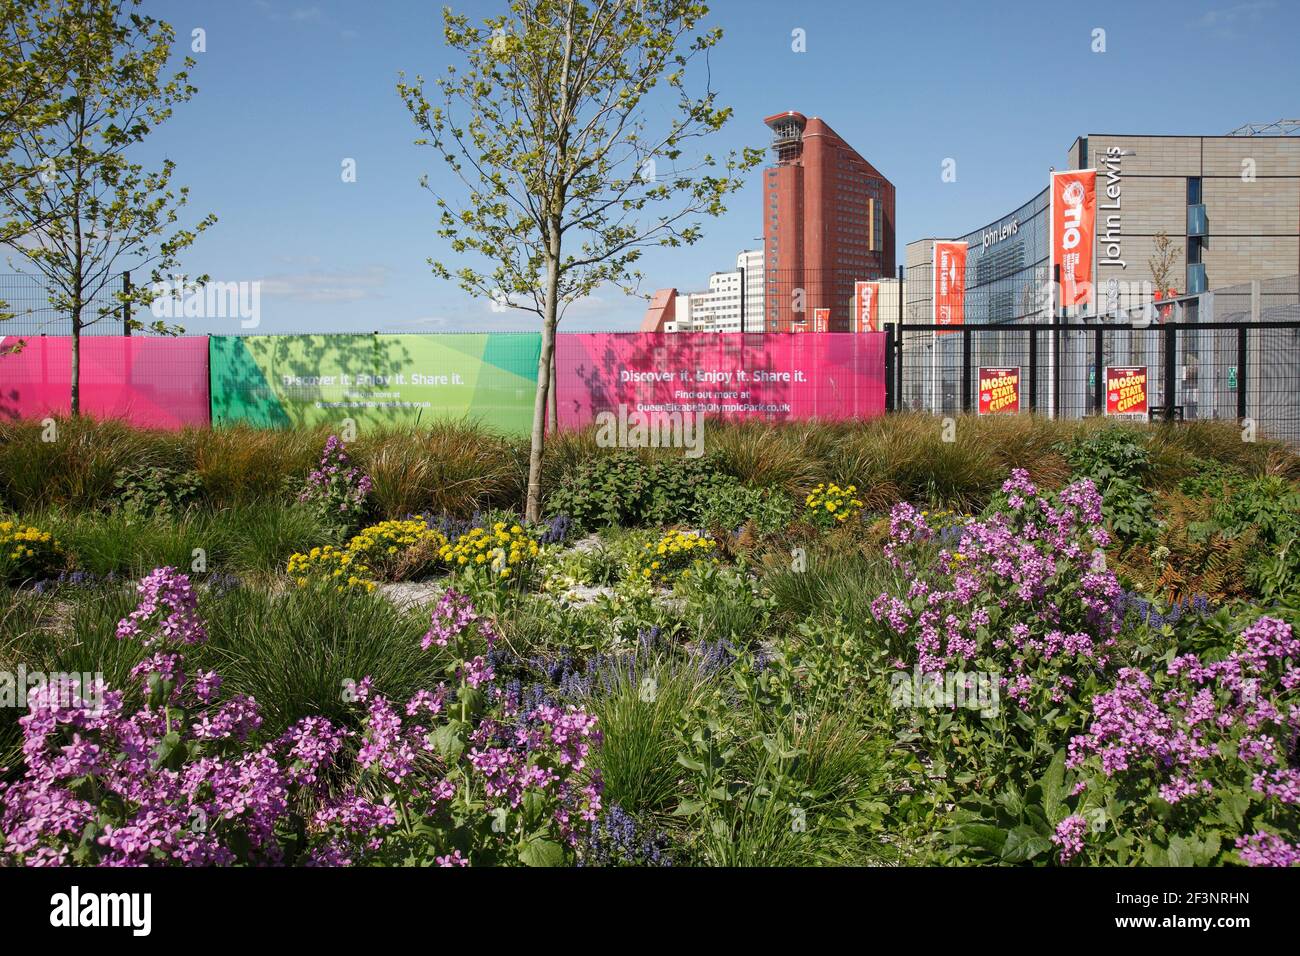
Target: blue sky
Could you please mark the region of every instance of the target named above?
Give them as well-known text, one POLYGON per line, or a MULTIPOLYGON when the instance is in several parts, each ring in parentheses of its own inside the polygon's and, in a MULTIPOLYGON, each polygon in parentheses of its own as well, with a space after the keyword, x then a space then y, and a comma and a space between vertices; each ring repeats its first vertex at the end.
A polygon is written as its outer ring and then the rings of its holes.
MULTIPOLYGON (((964 3, 715 1, 711 17, 726 33, 711 62, 714 87, 737 114, 710 149, 766 145, 762 116, 788 109, 822 117, 897 185, 899 245, 920 236, 958 234, 980 225, 1035 195, 1076 136, 1086 132, 1220 134, 1243 124, 1299 115, 1300 70, 1293 50, 1300 14, 1295 0, 1197 0, 1076 4, 1003 2, 964 3), (941 183, 941 163, 949 156, 957 161, 957 182, 941 183), (791 31, 806 31, 807 51, 792 52, 791 31), (1095 28, 1105 29, 1106 52, 1090 51, 1095 28)), ((150 163, 165 155, 178 163, 178 181, 191 186, 194 211, 216 213, 221 219, 186 255, 185 271, 224 280, 263 280, 262 326, 265 332, 503 330, 535 327, 528 313, 500 314, 431 275, 425 259, 449 254, 435 235, 435 210, 418 177, 439 168, 433 151, 412 146, 416 131, 395 91, 398 70, 434 75, 448 63, 439 32, 440 5, 426 0, 147 0, 144 9, 171 22, 186 49, 193 27, 206 30, 207 48, 192 75, 200 93, 153 136, 139 156, 150 163), (357 182, 342 182, 342 159, 356 159, 357 182)), ((762 230, 758 169, 725 216, 705 223, 706 238, 688 250, 654 250, 643 259, 644 293, 668 285, 700 289, 762 230)), ((571 311, 568 329, 626 329, 638 324, 645 303, 603 291, 571 311)), ((481 17, 501 10, 498 0, 461 1, 454 8, 481 17)), ((215 321, 193 331, 239 331, 215 321)))

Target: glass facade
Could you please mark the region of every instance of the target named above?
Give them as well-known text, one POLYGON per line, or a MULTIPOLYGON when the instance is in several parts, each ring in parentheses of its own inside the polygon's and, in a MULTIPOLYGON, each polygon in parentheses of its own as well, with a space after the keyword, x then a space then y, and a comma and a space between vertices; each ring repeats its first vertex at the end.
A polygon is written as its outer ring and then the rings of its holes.
MULTIPOLYGON (((956 239, 968 244, 965 304, 965 322, 975 324, 1001 323, 1045 316, 1047 305, 1045 297, 1049 240, 1048 206, 1049 190, 1045 189, 1020 207, 997 220, 956 239)), ((913 262, 908 271, 906 321, 922 323, 933 323, 932 296, 932 264, 927 242, 923 263, 913 262)))

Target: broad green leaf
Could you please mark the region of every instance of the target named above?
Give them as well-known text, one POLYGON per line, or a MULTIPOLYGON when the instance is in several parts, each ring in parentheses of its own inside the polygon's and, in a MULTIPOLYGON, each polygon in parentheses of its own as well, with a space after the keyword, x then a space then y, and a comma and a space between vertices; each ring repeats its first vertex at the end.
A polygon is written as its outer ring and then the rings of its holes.
POLYGON ((562 866, 565 860, 563 847, 559 843, 545 839, 534 839, 528 843, 520 853, 519 858, 525 865, 532 867, 555 867, 562 866))

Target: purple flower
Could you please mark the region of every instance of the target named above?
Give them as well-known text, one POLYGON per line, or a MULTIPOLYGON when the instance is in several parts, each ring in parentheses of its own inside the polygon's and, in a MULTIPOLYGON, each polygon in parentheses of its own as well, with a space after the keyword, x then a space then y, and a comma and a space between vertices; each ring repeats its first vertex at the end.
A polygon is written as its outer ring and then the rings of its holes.
POLYGON ((1088 824, 1084 817, 1077 815, 1071 815, 1062 820, 1056 827, 1051 839, 1053 843, 1060 847, 1059 860, 1062 864, 1068 863, 1084 848, 1084 837, 1088 831, 1088 824))

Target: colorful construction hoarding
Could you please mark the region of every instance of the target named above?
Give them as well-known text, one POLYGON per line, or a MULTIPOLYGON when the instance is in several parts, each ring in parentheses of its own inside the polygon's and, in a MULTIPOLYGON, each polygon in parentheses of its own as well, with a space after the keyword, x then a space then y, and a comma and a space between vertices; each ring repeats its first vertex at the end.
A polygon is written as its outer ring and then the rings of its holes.
MULTIPOLYGON (((119 418, 141 427, 177 429, 189 425, 205 425, 209 422, 208 341, 206 337, 164 338, 153 337, 83 336, 80 340, 79 356, 80 412, 91 418, 119 418)), ((9 419, 34 418, 69 414, 71 406, 71 338, 66 336, 0 337, 0 417, 9 419)))
POLYGON ((233 337, 211 338, 212 418, 214 425, 244 422, 263 427, 308 426, 351 419, 359 425, 414 424, 449 418, 469 418, 508 433, 527 433, 531 428, 541 336, 533 334, 450 334, 428 335, 377 334, 233 337))
POLYGON ((875 417, 885 411, 885 337, 883 333, 766 334, 720 333, 593 333, 559 335, 557 344, 558 408, 560 428, 580 428, 594 421, 599 412, 670 413, 701 413, 722 418, 782 421, 809 419, 834 420, 875 417))

